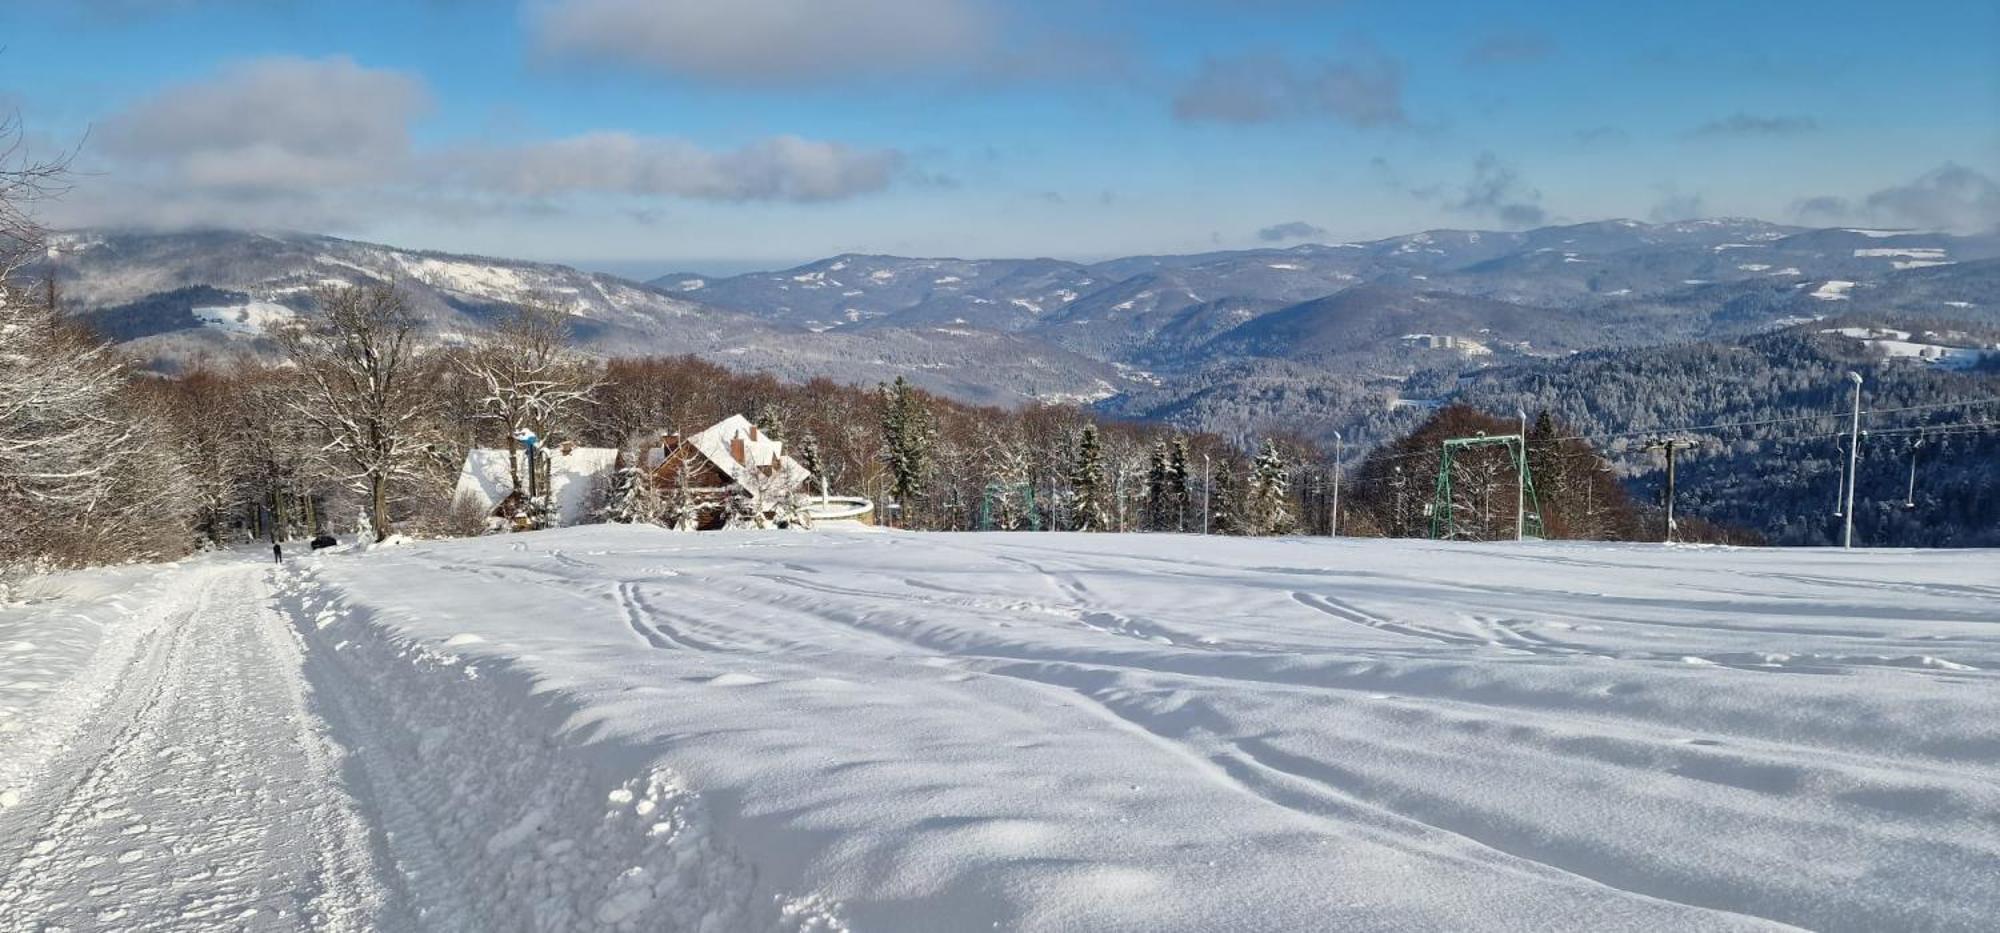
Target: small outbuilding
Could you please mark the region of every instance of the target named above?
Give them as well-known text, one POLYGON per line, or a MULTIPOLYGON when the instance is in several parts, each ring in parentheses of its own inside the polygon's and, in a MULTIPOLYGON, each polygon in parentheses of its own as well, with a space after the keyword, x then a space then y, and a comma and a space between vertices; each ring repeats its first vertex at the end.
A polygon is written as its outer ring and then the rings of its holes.
MULTIPOLYGON (((612 448, 584 448, 566 443, 540 451, 536 457, 538 491, 545 490, 549 507, 548 524, 554 528, 591 522, 593 511, 611 487, 621 466, 620 452, 612 448)), ((495 525, 519 529, 533 524, 526 498, 528 459, 523 450, 476 449, 469 451, 454 489, 454 504, 483 510, 495 525)))

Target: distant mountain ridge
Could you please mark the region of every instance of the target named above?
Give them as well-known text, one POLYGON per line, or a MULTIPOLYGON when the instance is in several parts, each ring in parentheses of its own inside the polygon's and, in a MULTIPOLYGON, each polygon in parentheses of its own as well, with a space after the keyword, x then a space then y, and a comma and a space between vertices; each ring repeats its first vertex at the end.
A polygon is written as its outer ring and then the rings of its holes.
POLYGON ((937 391, 980 403, 1014 404, 1034 399, 1090 402, 1111 413, 1246 435, 1289 427, 1320 437, 1353 419, 1341 410, 1437 393, 1425 387, 1462 373, 1592 350, 1741 337, 1831 316, 1993 322, 2000 278, 2000 236, 1802 228, 1744 218, 1657 224, 1615 220, 1512 232, 1436 230, 1364 242, 1076 262, 1054 259, 955 259, 846 254, 780 271, 721 277, 674 273, 643 283, 551 264, 412 250, 302 233, 78 231, 55 237, 51 263, 70 308, 137 354, 167 369, 201 356, 262 351, 260 329, 311 307, 310 291, 321 284, 393 280, 402 283, 440 342, 475 336, 508 307, 537 295, 569 307, 580 345, 601 354, 694 353, 740 369, 868 383, 904 374, 937 391))
MULTIPOLYGON (((1655 225, 1620 220, 1516 232, 1437 230, 1367 242, 1076 262, 1053 259, 925 259, 851 253, 784 270, 725 277, 674 274, 643 283, 551 264, 421 251, 299 233, 78 231, 55 236, 49 265, 67 308, 134 356, 164 371, 237 354, 271 356, 267 328, 313 309, 312 290, 322 285, 397 281, 426 322, 425 339, 446 343, 474 338, 512 305, 537 297, 567 307, 579 345, 597 355, 694 354, 733 369, 869 385, 901 375, 956 399, 1009 406, 1037 400, 1089 404, 1103 414, 1216 432, 1245 446, 1284 433, 1329 443, 1338 432, 1352 456, 1408 430, 1439 406, 1461 401, 1496 410, 1548 408, 1589 430, 1619 431, 1789 415, 1838 403, 1846 368, 1868 373, 1870 392, 1920 407, 2000 394, 2000 236, 1793 227, 1742 219, 1655 225)), ((1830 534, 1824 516, 1800 517, 1839 473, 1826 440, 1798 444, 1767 431, 1687 461, 1690 513, 1757 528, 1778 543, 1820 543, 1830 534)), ((1865 520, 1882 541, 1992 543, 1987 513, 1958 508, 1945 489, 1980 497, 1994 441, 1962 436, 1939 444, 1931 512, 1880 510, 1865 520)), ((1619 467, 1641 491, 1655 487, 1658 467, 1641 448, 1618 453, 1619 467)), ((1873 486, 1893 485, 1895 464, 1878 453, 1863 469, 1873 486)), ((1944 422, 1958 409, 1921 409, 1944 422)))

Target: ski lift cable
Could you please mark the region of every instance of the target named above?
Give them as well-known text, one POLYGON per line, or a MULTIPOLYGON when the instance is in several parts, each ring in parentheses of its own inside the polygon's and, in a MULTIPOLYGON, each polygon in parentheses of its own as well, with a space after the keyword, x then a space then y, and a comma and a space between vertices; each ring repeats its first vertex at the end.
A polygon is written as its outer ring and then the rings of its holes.
POLYGON ((2000 404, 2000 396, 1990 398, 1926 404, 1884 409, 1871 409, 1862 411, 1863 416, 1943 409, 1950 408, 1970 407, 1989 404, 2000 404))
MULTIPOLYGON (((1830 412, 1821 414, 1672 427, 1662 427, 1632 431, 1554 436, 1550 441, 1605 440, 1678 434, 1690 434, 1740 428, 1761 427, 1848 418, 1852 412, 1830 412)), ((1954 433, 1977 433, 1986 428, 2000 425, 2000 421, 1909 426, 1865 430, 1864 435, 1885 436, 1920 433, 1942 436, 1954 433)), ((2000 396, 1893 408, 1864 410, 1861 415, 1868 416, 1969 407, 1988 404, 2000 404, 2000 396)), ((1763 442, 1799 441, 1848 436, 1848 430, 1759 438, 1763 442)), ((1435 450, 1421 450, 1378 458, 1383 462, 1437 457, 1435 450)))

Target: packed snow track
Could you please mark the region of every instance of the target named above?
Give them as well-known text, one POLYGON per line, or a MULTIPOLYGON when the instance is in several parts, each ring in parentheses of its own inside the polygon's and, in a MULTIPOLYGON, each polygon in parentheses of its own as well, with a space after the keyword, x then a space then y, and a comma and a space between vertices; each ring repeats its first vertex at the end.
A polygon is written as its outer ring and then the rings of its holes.
POLYGON ((2000 913, 2000 556, 1990 552, 1829 551, 1045 534, 715 533, 596 527, 308 556, 276 571, 227 558, 78 578, 71 598, 0 607, 0 929, 825 930, 1994 930, 2000 913))
POLYGON ((384 882, 366 818, 339 778, 342 754, 308 704, 297 633, 272 609, 266 567, 229 562, 190 569, 184 586, 148 609, 157 613, 96 713, 39 776, 33 793, 0 815, 0 925, 10 929, 134 930, 235 929, 362 930, 397 920, 392 887, 384 882))

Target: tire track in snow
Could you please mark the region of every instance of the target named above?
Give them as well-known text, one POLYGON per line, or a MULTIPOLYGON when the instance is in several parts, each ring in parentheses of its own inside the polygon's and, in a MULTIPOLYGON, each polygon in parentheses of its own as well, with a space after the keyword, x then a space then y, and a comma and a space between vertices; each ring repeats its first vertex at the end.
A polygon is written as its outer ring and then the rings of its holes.
POLYGON ((1358 792, 1358 779, 1343 785, 1311 770, 1334 767, 1320 762, 1290 758, 1258 738, 1197 742, 1188 737, 1207 734, 1198 730, 1164 729, 1142 716, 1081 686, 1046 676, 1029 663, 988 668, 983 672, 1049 691, 1070 706, 1109 724, 1182 762, 1194 773, 1224 789, 1281 809, 1312 828, 1338 838, 1359 834, 1416 856, 1521 872, 1544 878, 1557 877, 1630 896, 1762 922, 1774 929, 1804 929, 1758 913, 1713 902, 1695 888, 1645 876, 1590 857, 1567 858, 1552 844, 1538 844, 1525 833, 1508 834, 1479 827, 1474 820, 1453 818, 1430 809, 1405 809, 1358 792))
POLYGON ((1493 641, 1466 635, 1460 635, 1394 622, 1356 608, 1332 597, 1295 590, 1291 595, 1293 600, 1306 607, 1343 621, 1402 636, 1455 646, 1480 647, 1493 645, 1493 641))
POLYGON ((262 566, 237 565, 199 571, 187 582, 197 590, 190 609, 162 625, 128 680, 106 704, 87 734, 108 736, 50 764, 57 792, 19 818, 39 821, 30 849, 0 884, 0 915, 52 928, 183 929, 199 926, 246 926, 262 929, 368 930, 396 922, 400 907, 382 881, 361 808, 342 788, 336 774, 341 753, 308 709, 298 652, 271 629, 284 622, 266 608, 262 566))

